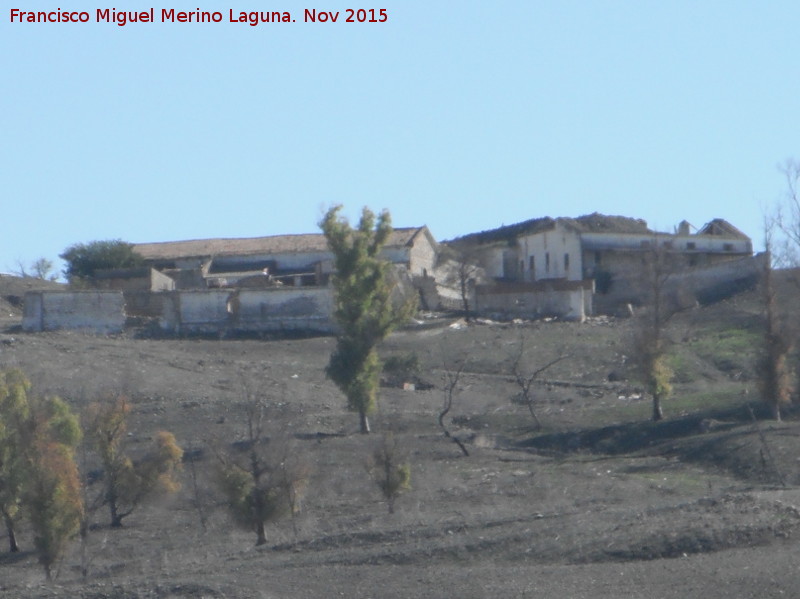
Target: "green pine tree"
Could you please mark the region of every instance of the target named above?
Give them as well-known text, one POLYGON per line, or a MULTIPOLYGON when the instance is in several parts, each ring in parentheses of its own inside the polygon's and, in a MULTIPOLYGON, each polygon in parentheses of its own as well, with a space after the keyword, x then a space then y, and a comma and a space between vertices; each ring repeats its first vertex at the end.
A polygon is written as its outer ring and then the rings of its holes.
POLYGON ((389 279, 391 265, 379 256, 392 231, 390 215, 386 210, 377 217, 365 206, 357 228, 352 228, 346 219, 340 216, 341 205, 328 210, 320 225, 334 256, 335 273, 333 283, 336 297, 334 316, 340 328, 336 346, 327 368, 327 374, 347 397, 349 409, 359 413, 361 433, 370 433, 368 416, 376 407, 381 365, 376 346, 395 328, 410 317, 416 307, 416 302, 406 302, 400 309, 392 305, 392 286, 389 279))

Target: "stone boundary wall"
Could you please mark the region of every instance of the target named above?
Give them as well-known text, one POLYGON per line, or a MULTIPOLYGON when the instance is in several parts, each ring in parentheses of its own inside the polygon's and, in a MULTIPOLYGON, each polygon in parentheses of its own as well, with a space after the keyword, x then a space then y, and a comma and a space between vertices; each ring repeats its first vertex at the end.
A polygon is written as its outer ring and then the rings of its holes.
MULTIPOLYGON (((716 302, 753 287, 757 284, 769 259, 767 253, 760 253, 754 256, 721 262, 713 265, 695 268, 670 275, 665 284, 665 291, 673 301, 680 305, 697 302, 704 304, 716 302)), ((595 295, 595 309, 597 313, 609 314, 626 313, 623 309, 626 304, 640 304, 646 292, 640 283, 632 278, 614 279, 610 293, 595 295)))
POLYGON ((227 332, 242 333, 254 333, 288 331, 303 331, 332 332, 336 329, 332 319, 333 309, 333 293, 330 287, 286 287, 284 288, 255 289, 184 290, 166 294, 160 321, 161 330, 177 334, 211 334, 227 332))
POLYGON ((124 330, 128 318, 156 318, 162 331, 175 334, 255 333, 289 331, 335 332, 333 290, 329 287, 281 287, 266 289, 242 289, 190 290, 152 293, 144 292, 96 291, 36 291, 26 293, 23 320, 23 330, 30 332, 66 329, 102 334, 118 333, 124 330))
POLYGON ((131 291, 123 292, 125 300, 125 309, 127 317, 154 318, 160 318, 163 313, 165 300, 169 299, 169 292, 131 291))
POLYGON ((79 330, 92 333, 103 334, 117 333, 124 330, 126 321, 124 296, 120 291, 32 291, 26 292, 22 326, 24 331, 37 332, 64 329, 79 330))

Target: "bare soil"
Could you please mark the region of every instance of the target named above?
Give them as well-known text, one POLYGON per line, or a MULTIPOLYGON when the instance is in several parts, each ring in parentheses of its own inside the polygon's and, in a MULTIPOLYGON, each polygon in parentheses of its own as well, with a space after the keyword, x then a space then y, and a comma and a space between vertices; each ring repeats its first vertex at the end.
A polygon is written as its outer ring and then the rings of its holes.
MULTIPOLYGON (((382 349, 384 356, 416 352, 422 365, 415 391, 385 386, 371 436, 358 435, 358 422, 324 372, 335 339, 146 339, 134 331, 112 338, 66 332, 22 334, 17 312, 0 323, 0 368, 23 367, 40 392, 61 394, 77 409, 124 391, 132 402, 129 443, 132 453, 141 452, 159 429, 172 430, 187 453, 179 493, 138 508, 121 529, 110 530, 106 513, 96 511, 84 560, 89 576, 81 576, 81 547, 75 543, 53 583, 45 584, 27 528, 20 530, 21 554, 0 553, 0 595, 10 597, 142 598, 425 597, 717 598, 797 596, 800 585, 800 425, 792 410, 781 424, 764 419, 752 378, 752 331, 759 318, 755 294, 682 315, 672 326, 677 384, 663 423, 649 423, 649 404, 629 372, 627 320, 595 319, 583 324, 551 322, 467 325, 451 319, 432 319, 390 337, 382 349), (235 529, 213 489, 213 446, 230 446, 245 438, 243 381, 267 398, 272 431, 289 433, 293 450, 314 468, 299 517, 268 524, 268 545, 256 549, 254 532, 235 529), (391 431, 412 467, 412 489, 400 497, 391 516, 364 464, 382 435, 391 431), (510 400, 520 392, 509 373, 522 338, 526 348, 522 365, 530 371, 562 354, 571 356, 548 370, 534 387, 539 430, 525 407, 510 400), (468 458, 438 428, 444 374, 467 360, 447 426, 471 452, 468 458), (201 525, 200 509, 208 519, 205 531, 201 525)), ((0 550, 8 540, 0 533, 0 550)))

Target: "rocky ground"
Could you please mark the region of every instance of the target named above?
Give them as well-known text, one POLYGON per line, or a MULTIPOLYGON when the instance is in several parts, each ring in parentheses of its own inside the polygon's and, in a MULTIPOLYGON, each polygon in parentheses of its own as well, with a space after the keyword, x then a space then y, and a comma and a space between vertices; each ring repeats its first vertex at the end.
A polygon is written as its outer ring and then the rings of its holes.
MULTIPOLYGON (((45 584, 27 529, 20 530, 21 554, 0 553, 0 595, 9 597, 158 598, 407 597, 714 597, 795 597, 800 580, 800 482, 798 421, 791 412, 782 424, 767 420, 757 401, 752 366, 757 338, 757 296, 753 294, 682 315, 671 326, 676 384, 662 423, 648 423, 649 405, 630 373, 629 321, 597 318, 583 324, 551 322, 467 325, 454 319, 430 318, 392 336, 382 348, 383 356, 416 354, 422 369, 409 379, 415 388, 384 387, 372 435, 359 435, 357 417, 344 409, 344 399, 323 373, 335 339, 145 339, 132 332, 111 338, 66 332, 23 334, 14 305, 0 324, 0 368, 23 367, 40 392, 65 396, 76 410, 124 392, 132 403, 129 448, 140 453, 159 429, 173 431, 186 452, 180 492, 139 508, 120 530, 109 529, 105 512, 96 512, 87 546, 74 545, 52 584, 45 584), (312 472, 299 517, 269 524, 267 545, 256 549, 254 533, 233 527, 213 488, 214 449, 245 439, 245 389, 255 390, 267 401, 272 439, 287 439, 292 454, 311 466, 312 472), (412 488, 399 498, 392 515, 364 466, 385 433, 391 433, 411 466, 412 488), (518 370, 525 374, 563 355, 533 386, 537 427, 511 374, 522 347, 518 370), (436 419, 443 406, 445 381, 461 371, 445 425, 467 447, 469 457, 444 435, 436 419)), ((8 540, 0 533, 0 550, 8 540)))

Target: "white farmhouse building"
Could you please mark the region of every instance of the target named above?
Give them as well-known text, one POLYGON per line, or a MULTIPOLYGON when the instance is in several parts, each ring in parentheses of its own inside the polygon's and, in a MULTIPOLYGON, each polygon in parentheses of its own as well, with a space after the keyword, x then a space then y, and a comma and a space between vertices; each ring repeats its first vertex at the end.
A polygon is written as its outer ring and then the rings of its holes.
POLYGON ((706 266, 733 259, 752 255, 752 243, 749 237, 722 219, 715 219, 692 234, 690 224, 683 220, 674 233, 651 231, 643 220, 616 216, 604 216, 596 213, 576 218, 539 218, 459 238, 450 243, 457 245, 468 244, 478 249, 488 274, 496 279, 533 282, 551 279, 562 279, 576 281, 596 277, 600 272, 618 276, 627 273, 632 266, 640 264, 645 252, 656 247, 666 250, 676 262, 677 267, 706 266))
MULTIPOLYGON (((241 282, 247 286, 254 286, 260 280, 266 280, 264 274, 295 286, 324 285, 333 268, 333 256, 324 237, 321 233, 271 236, 253 238, 211 239, 133 244, 133 250, 144 258, 145 264, 172 277, 178 289, 197 289, 237 285, 241 282)), ((390 262, 405 269, 412 277, 423 276, 432 271, 436 261, 437 243, 426 226, 394 229, 382 250, 382 256, 390 262)))
MULTIPOLYGON (((465 236, 452 241, 448 244, 476 256, 488 275, 498 284, 528 284, 547 289, 546 284, 559 282, 560 289, 577 291, 592 283, 598 295, 603 296, 603 310, 613 309, 613 303, 636 301, 635 279, 640 275, 648 253, 656 249, 666 253, 675 273, 698 272, 725 262, 752 257, 753 249, 751 239, 724 219, 715 219, 694 232, 688 222, 682 221, 672 233, 652 231, 642 219, 594 214, 574 218, 556 218, 544 217, 465 236)), ((744 260, 742 272, 752 279, 755 262, 744 260)), ((586 301, 587 313, 591 313, 590 302, 586 301)))

